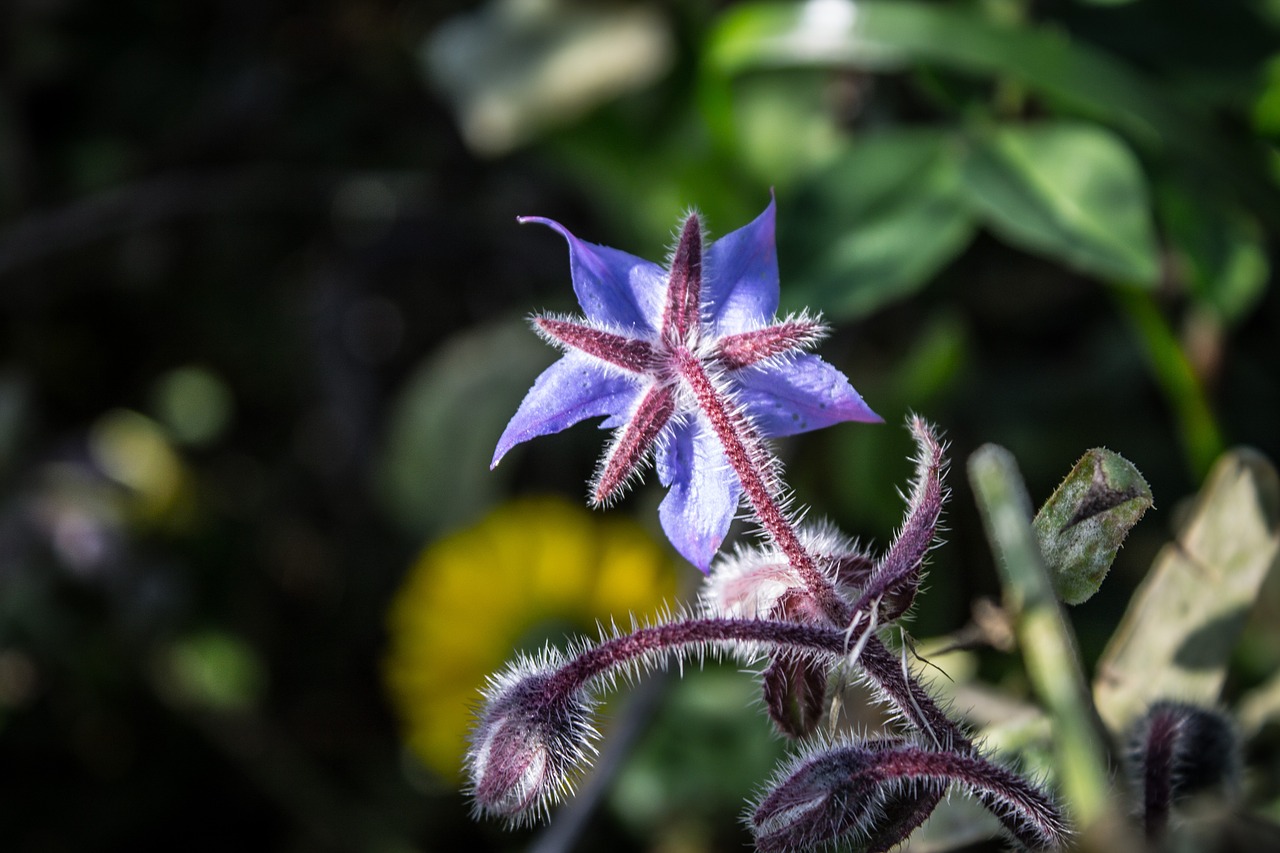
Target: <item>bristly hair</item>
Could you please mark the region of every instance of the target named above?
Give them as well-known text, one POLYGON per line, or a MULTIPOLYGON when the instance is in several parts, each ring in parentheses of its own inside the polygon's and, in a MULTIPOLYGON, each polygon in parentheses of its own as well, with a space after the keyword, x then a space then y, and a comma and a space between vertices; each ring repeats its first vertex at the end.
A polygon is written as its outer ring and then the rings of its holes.
POLYGON ((885 850, 902 841, 930 812, 950 784, 958 785, 974 795, 998 818, 1016 842, 1032 849, 1059 848, 1069 835, 1057 803, 1039 787, 976 752, 963 753, 927 748, 903 737, 875 738, 848 735, 836 738, 817 737, 782 767, 759 797, 748 821, 760 849, 768 851, 799 851, 819 845, 855 841, 866 849, 885 850))

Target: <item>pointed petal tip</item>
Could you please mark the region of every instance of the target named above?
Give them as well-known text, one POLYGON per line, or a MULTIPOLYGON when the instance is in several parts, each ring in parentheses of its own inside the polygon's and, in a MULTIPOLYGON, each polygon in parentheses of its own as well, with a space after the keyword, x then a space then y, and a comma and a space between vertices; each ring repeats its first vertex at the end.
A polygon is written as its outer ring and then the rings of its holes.
POLYGON ((522 215, 516 217, 517 223, 522 225, 531 223, 545 225, 559 232, 567 238, 571 236, 566 228, 557 221, 542 216, 522 215))
POLYGON ((491 471, 495 469, 510 448, 509 446, 505 446, 501 441, 496 448, 490 464, 489 469, 491 471))

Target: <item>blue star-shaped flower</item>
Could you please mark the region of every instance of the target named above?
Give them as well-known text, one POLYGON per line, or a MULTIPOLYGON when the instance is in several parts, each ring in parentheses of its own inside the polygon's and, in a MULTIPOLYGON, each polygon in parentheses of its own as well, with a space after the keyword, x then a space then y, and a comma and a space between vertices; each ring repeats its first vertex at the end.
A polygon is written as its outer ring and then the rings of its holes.
POLYGON ((586 318, 535 317, 536 330, 566 353, 538 378, 497 443, 493 466, 517 443, 562 430, 584 419, 600 416, 615 433, 592 484, 592 503, 604 504, 618 495, 652 455, 662 484, 670 489, 660 508, 660 522, 678 552, 705 572, 726 535, 743 493, 756 505, 774 485, 772 461, 761 440, 814 430, 842 421, 880 421, 840 372, 816 356, 802 352, 826 333, 820 321, 803 315, 778 320, 779 280, 775 244, 775 208, 772 202, 754 222, 712 243, 705 251, 698 215, 687 217, 669 270, 621 251, 580 241, 558 223, 538 217, 520 218, 554 227, 569 243, 573 287, 586 318))

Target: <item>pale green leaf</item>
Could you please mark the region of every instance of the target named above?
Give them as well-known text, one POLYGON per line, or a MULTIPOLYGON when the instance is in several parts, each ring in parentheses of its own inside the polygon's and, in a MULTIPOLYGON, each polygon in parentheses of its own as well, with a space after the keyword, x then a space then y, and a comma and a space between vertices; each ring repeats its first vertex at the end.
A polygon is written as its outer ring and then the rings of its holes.
POLYGON ((1236 450, 1225 455, 1214 467, 1178 540, 1164 547, 1133 599, 1123 620, 1099 662, 1093 692, 1100 715, 1113 731, 1122 731, 1155 700, 1169 698, 1210 706, 1218 700, 1232 651, 1262 585, 1280 558, 1280 482, 1273 466, 1254 450, 1236 450))

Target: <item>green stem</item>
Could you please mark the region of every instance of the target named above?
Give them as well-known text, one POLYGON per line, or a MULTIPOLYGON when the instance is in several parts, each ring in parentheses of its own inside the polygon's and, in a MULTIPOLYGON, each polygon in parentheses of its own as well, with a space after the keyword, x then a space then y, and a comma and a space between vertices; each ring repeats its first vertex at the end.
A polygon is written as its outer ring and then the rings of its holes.
POLYGON ((1112 295, 1136 330, 1154 377, 1172 408, 1188 464, 1197 480, 1202 479, 1225 449, 1223 436, 1202 384, 1173 331, 1149 294, 1132 287, 1116 286, 1111 289, 1112 295))
POLYGON ((1029 679, 1054 721, 1054 746, 1061 790, 1080 826, 1087 827, 1102 819, 1111 808, 1106 755, 1072 632, 1057 601, 1031 523, 1031 507, 1013 456, 1004 448, 987 444, 969 457, 969 475, 1003 579, 1007 608, 1014 619, 1029 679))

